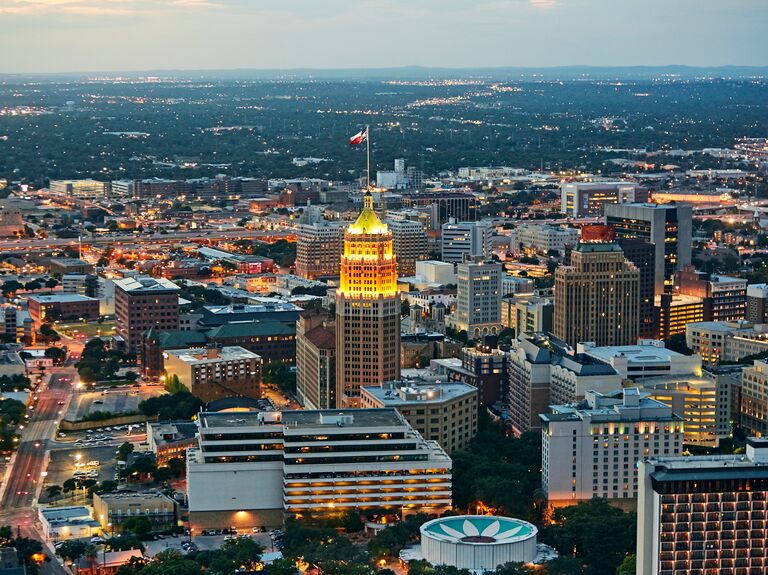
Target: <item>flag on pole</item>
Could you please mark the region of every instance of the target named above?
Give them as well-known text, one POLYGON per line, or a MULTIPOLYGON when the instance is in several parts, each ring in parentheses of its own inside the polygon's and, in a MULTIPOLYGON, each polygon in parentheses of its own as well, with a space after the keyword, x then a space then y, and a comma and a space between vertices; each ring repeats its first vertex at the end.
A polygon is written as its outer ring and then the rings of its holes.
POLYGON ((349 143, 350 146, 356 146, 361 144, 367 140, 368 134, 368 129, 367 127, 362 130, 350 138, 349 143))

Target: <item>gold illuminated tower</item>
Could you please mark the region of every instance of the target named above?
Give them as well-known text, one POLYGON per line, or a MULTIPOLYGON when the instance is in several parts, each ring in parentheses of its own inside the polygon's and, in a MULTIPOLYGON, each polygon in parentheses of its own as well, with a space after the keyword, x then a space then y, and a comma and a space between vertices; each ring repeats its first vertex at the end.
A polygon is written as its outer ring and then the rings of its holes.
POLYGON ((356 222, 348 227, 344 235, 344 247, 340 268, 340 286, 336 293, 337 407, 359 407, 361 386, 378 386, 387 381, 399 380, 400 374, 400 295, 397 289, 396 257, 393 252, 393 237, 386 224, 382 223, 374 211, 372 195, 368 191, 364 198, 364 207, 356 222))

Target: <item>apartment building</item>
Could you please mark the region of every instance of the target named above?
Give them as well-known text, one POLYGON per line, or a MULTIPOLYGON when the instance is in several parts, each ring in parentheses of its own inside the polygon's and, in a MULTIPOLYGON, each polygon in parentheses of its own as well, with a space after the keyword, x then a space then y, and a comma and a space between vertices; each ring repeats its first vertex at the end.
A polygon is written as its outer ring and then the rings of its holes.
POLYGON ((179 329, 179 287, 169 280, 162 278, 152 278, 145 275, 135 277, 114 280, 115 292, 115 330, 124 340, 129 350, 141 352, 142 337, 151 327, 161 331, 175 331, 179 329))

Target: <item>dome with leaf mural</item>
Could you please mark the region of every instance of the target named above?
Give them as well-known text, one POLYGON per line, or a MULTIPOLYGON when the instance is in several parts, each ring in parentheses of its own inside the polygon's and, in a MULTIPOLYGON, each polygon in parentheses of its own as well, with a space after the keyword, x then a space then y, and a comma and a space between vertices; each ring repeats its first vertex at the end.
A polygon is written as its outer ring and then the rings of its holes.
POLYGON ((532 562, 536 555, 537 528, 530 523, 515 518, 492 516, 468 515, 439 518, 426 523, 421 526, 421 549, 424 559, 435 565, 450 565, 475 572, 489 571, 508 562, 532 562))

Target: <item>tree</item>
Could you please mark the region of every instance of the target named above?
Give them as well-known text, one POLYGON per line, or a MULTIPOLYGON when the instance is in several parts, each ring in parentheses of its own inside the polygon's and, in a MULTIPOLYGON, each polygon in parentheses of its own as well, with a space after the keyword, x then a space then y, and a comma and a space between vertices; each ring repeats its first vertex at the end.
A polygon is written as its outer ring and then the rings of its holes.
POLYGON ((637 564, 636 555, 627 555, 624 559, 620 566, 616 569, 616 575, 635 575, 637 569, 636 564, 637 564))
POLYGON ((165 390, 172 394, 183 392, 189 392, 189 390, 186 386, 181 383, 180 379, 177 374, 173 374, 166 377, 165 386, 165 390))
POLYGON ((56 365, 62 365, 66 359, 68 353, 64 349, 57 347, 50 347, 45 350, 44 355, 45 357, 53 359, 53 363, 56 365))
POLYGON ((692 355, 693 351, 687 346, 685 333, 680 333, 672 336, 664 342, 666 348, 679 353, 686 355, 692 355))
POLYGON ((590 501, 554 510, 553 523, 547 530, 546 537, 558 550, 575 550, 575 556, 585 562, 589 575, 615 575, 616 570, 626 556, 635 550, 636 540, 636 517, 634 513, 625 513, 621 510, 611 506, 603 498, 594 498, 590 501))
POLYGON ((201 565, 195 561, 184 558, 177 550, 167 550, 159 553, 140 571, 141 575, 200 575, 202 571, 201 565))
POLYGON ((118 461, 127 461, 129 456, 135 449, 133 444, 129 442, 125 442, 118 448, 117 452, 116 457, 118 461))
POLYGON ((77 480, 73 478, 69 478, 62 483, 62 492, 66 493, 74 491, 78 488, 78 484, 77 480))
POLYGON ((86 550, 86 543, 79 540, 72 539, 63 542, 57 549, 57 554, 63 558, 75 562, 83 556, 86 550))
POLYGON ((46 494, 49 499, 55 500, 62 492, 62 487, 58 485, 50 485, 46 487, 46 494))

